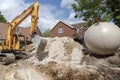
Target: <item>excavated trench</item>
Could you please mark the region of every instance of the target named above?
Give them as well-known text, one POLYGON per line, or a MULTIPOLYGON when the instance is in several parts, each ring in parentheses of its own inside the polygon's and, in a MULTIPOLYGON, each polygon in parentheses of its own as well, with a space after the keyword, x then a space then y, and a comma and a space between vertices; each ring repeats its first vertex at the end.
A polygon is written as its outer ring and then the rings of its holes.
POLYGON ((34 48, 34 47, 32 44, 28 46, 27 45, 26 51, 30 52, 29 53, 29 57, 26 59, 20 59, 8 65, 0 65, 0 71, 1 75, 0 76, 0 80, 120 80, 120 51, 117 51, 114 55, 106 56, 105 57, 93 55, 88 53, 89 54, 84 54, 83 50, 84 48, 82 45, 76 42, 72 39, 67 37, 60 38, 56 37, 57 38, 46 38, 47 40, 47 44, 45 49, 44 52, 42 52, 34 48))

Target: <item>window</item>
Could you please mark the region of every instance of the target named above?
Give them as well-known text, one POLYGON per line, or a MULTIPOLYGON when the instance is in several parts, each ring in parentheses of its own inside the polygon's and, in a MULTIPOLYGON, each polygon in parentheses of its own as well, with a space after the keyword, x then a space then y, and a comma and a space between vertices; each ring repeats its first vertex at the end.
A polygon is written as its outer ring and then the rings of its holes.
POLYGON ((58 33, 63 33, 63 28, 58 28, 58 33))

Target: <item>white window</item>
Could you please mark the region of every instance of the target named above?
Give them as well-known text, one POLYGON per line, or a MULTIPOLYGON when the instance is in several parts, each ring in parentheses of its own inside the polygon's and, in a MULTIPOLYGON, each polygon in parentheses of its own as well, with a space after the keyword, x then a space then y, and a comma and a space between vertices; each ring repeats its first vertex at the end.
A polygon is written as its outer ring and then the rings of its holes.
POLYGON ((58 28, 58 33, 63 33, 63 28, 58 28))

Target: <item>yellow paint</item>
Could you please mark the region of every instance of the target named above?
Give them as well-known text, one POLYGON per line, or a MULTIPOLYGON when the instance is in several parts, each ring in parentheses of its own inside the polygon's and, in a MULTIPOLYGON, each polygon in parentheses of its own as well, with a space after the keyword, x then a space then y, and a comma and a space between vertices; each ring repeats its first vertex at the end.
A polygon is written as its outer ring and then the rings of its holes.
POLYGON ((38 21, 38 17, 39 19, 38 15, 39 5, 38 1, 37 1, 27 9, 23 11, 20 15, 16 16, 11 22, 12 23, 9 23, 7 32, 6 41, 4 45, 0 45, 0 50, 4 50, 2 49, 7 50, 20 50, 20 43, 18 35, 17 37, 14 37, 15 31, 19 24, 22 22, 30 15, 32 16, 31 23, 31 36, 33 33, 37 33, 36 32, 38 21))

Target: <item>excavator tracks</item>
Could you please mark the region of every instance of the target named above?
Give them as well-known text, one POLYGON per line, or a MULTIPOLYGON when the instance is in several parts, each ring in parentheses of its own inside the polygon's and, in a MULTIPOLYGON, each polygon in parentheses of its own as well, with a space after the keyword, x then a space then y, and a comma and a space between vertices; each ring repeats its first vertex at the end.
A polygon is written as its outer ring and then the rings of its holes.
POLYGON ((27 58, 27 54, 23 52, 19 51, 20 52, 10 53, 1 53, 0 56, 0 63, 6 65, 11 63, 15 61, 15 60, 22 59, 26 59, 27 58))
MULTIPOLYGON (((5 65, 9 64, 15 61, 15 60, 24 59, 28 58, 30 56, 29 53, 31 53, 27 51, 23 51, 19 50, 21 51, 14 51, 10 53, 11 52, 4 52, 0 53, 0 63, 4 64, 5 65)), ((44 50, 47 44, 47 40, 44 38, 37 36, 33 39, 33 43, 36 50, 37 51, 36 54, 39 55, 44 53, 44 50)))
POLYGON ((1 64, 5 64, 6 65, 11 63, 15 61, 15 55, 12 53, 1 53, 0 56, 0 62, 1 64))

